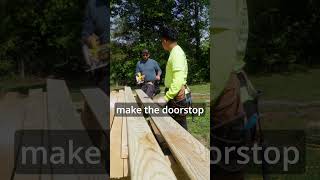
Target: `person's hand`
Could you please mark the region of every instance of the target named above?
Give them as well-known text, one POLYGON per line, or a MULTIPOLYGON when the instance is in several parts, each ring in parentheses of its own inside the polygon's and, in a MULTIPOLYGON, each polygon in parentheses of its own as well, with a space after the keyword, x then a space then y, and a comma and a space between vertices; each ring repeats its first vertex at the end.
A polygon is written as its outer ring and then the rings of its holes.
POLYGON ((156 80, 160 81, 158 80, 160 80, 160 76, 158 74, 156 77, 156 80))
POLYGON ((167 103, 167 101, 163 98, 165 97, 161 97, 157 99, 156 98, 155 102, 162 107, 164 107, 167 103))
POLYGON ((136 75, 136 80, 137 84, 141 84, 142 82, 142 80, 137 76, 136 75))

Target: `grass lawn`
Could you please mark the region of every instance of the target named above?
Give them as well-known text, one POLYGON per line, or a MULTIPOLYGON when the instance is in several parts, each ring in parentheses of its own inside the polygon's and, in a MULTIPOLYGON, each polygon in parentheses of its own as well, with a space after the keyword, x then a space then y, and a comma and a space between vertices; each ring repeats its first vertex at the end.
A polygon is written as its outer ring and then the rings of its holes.
MULTIPOLYGON (((197 94, 208 95, 209 97, 210 93, 210 83, 204 83, 202 84, 188 85, 192 92, 192 93, 197 94)), ((160 88, 162 92, 163 92, 165 88, 163 87, 165 86, 161 86, 160 88)))
MULTIPOLYGON (((319 160, 320 156, 319 149, 309 148, 310 147, 306 148, 306 168, 304 173, 296 174, 289 174, 275 175, 270 175, 270 180, 319 180, 320 178, 320 171, 319 173, 320 164, 319 160)), ((251 180, 262 180, 262 179, 261 175, 248 175, 246 179, 251 180)))
POLYGON ((320 77, 320 69, 313 69, 306 72, 297 73, 289 74, 275 74, 259 76, 254 76, 250 77, 251 80, 255 87, 263 92, 262 98, 268 100, 278 100, 301 101, 311 101, 320 100, 320 81, 316 78, 320 77))
POLYGON ((208 106, 206 109, 206 112, 204 116, 196 117, 194 117, 194 121, 193 123, 192 118, 190 115, 187 119, 188 124, 188 128, 189 132, 203 144, 208 148, 210 147, 210 109, 208 106))

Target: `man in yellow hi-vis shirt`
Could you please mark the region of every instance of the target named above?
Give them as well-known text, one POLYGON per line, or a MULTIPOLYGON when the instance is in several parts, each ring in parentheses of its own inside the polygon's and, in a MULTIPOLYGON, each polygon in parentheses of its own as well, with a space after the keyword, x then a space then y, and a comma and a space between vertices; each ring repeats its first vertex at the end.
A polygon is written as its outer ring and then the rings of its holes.
MULTIPOLYGON (((178 34, 176 30, 171 28, 165 27, 162 32, 161 37, 162 45, 165 50, 171 52, 166 66, 165 83, 166 88, 164 97, 159 98, 158 101, 159 104, 166 104, 170 107, 179 107, 181 108, 189 106, 186 97, 189 93, 190 96, 190 91, 186 85, 187 82, 188 68, 186 56, 184 52, 181 47, 177 43, 177 38, 178 34)), ((175 114, 171 116, 183 127, 187 130, 187 123, 185 115, 175 114)))
MULTIPOLYGON (((246 146, 243 142, 250 143, 254 143, 255 131, 255 123, 253 127, 247 128, 248 121, 257 110, 254 103, 257 97, 257 93, 251 84, 243 70, 245 64, 244 59, 246 51, 249 31, 249 26, 247 4, 247 0, 214 0, 211 4, 211 50, 210 54, 211 58, 210 64, 211 74, 211 120, 211 148, 223 149, 231 146, 235 147, 246 146)), ((245 165, 237 164, 239 156, 236 152, 230 155, 230 163, 220 162, 215 164, 211 167, 215 171, 212 173, 213 179, 220 180, 243 180, 245 176, 245 165)), ((211 159, 215 159, 217 156, 211 152, 211 159)))

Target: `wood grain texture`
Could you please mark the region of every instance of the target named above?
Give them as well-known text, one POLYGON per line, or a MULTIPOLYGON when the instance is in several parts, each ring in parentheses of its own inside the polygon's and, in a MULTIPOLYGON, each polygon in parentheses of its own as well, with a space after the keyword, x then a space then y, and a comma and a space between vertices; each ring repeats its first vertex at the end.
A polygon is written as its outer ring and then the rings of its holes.
MULTIPOLYGON (((47 101, 47 94, 45 91, 43 94, 44 100, 43 98, 44 102, 44 112, 45 120, 43 124, 43 130, 45 131, 49 130, 48 116, 47 101)), ((45 135, 44 133, 43 140, 43 146, 47 148, 49 148, 49 137, 47 132, 45 135)), ((39 179, 44 180, 52 180, 53 178, 52 179, 52 174, 41 174, 41 178, 39 179)), ((46 170, 51 169, 50 165, 43 167, 42 171, 44 169, 46 170)))
POLYGON ((115 104, 117 101, 117 96, 118 98, 117 93, 116 91, 112 91, 110 94, 110 115, 109 113, 110 121, 110 129, 112 128, 114 117, 114 112, 115 104))
POLYGON ((166 158, 168 162, 173 170, 178 180, 188 180, 190 179, 186 173, 182 168, 176 161, 172 155, 166 155, 166 158))
POLYGON ((123 159, 123 176, 125 177, 129 177, 129 159, 127 158, 128 159, 123 159))
MULTIPOLYGON (((109 124, 109 118, 110 120, 109 113, 110 109, 109 98, 101 89, 93 88, 95 89, 85 89, 81 90, 83 96, 85 101, 84 106, 82 113, 82 122, 86 129, 89 130, 88 134, 93 144, 97 146, 103 152, 109 152, 110 137, 109 133, 110 131, 109 124)), ((109 163, 109 156, 107 153, 103 155, 103 161, 109 163)))
MULTIPOLYGON (((121 145, 122 147, 121 141, 121 137, 122 123, 123 117, 121 116, 115 116, 114 119, 110 134, 110 177, 113 178, 122 178, 124 174, 123 171, 123 160, 121 157, 121 145)), ((121 93, 120 91, 117 97, 118 101, 123 101, 124 97, 123 96, 123 90, 121 93)))
POLYGON ((96 89, 85 89, 81 90, 82 94, 83 95, 86 102, 89 106, 96 119, 98 124, 100 125, 99 130, 101 129, 102 130, 106 133, 104 134, 108 134, 109 126, 110 122, 109 124, 109 99, 105 93, 100 89, 94 88, 96 89))
MULTIPOLYGON (((47 91, 48 123, 48 128, 51 130, 85 130, 83 126, 79 117, 75 115, 76 112, 73 106, 69 92, 69 91, 64 80, 59 80, 47 79, 47 91)), ((81 175, 79 170, 74 170, 74 174, 53 174, 53 180, 71 180, 88 179, 97 178, 97 177, 106 179, 107 175, 81 175)), ((83 136, 82 141, 90 143, 91 142, 89 136, 83 136)), ((51 140, 53 139, 49 139, 49 145, 51 140)))
MULTIPOLYGON (((127 137, 128 139, 127 134, 127 117, 125 116, 123 116, 122 125, 122 132, 121 137, 122 135, 121 142, 121 158, 126 159, 128 158, 128 142, 127 137)), ((123 91, 122 94, 124 94, 123 91)))
POLYGON ((6 94, 4 98, 0 102, 0 115, 1 113, 0 120, 0 174, 1 180, 10 180, 14 174, 15 153, 17 153, 14 148, 15 131, 22 129, 25 110, 24 107, 25 99, 21 99, 17 93, 10 92, 6 94))
POLYGON ((75 112, 76 112, 73 106, 69 92, 66 84, 65 81, 61 80, 48 79, 47 82, 47 94, 48 112, 49 128, 52 130, 83 130, 83 128, 82 124, 80 120, 76 115, 75 117, 75 112))
POLYGON ((44 128, 44 124, 46 120, 46 116, 45 111, 46 106, 44 98, 44 94, 42 90, 43 89, 31 89, 33 90, 29 90, 29 95, 27 99, 25 119, 23 123, 23 129, 26 130, 41 130, 44 128))
MULTIPOLYGON (((45 113, 44 95, 43 94, 42 89, 32 89, 34 90, 29 90, 29 95, 26 100, 25 107, 25 117, 23 123, 23 130, 41 130, 44 128, 44 124, 46 120, 45 113)), ((15 173, 13 180, 40 180, 41 178, 41 168, 39 168, 38 173, 39 174, 29 174, 31 175, 23 174, 19 174, 15 173)), ((23 134, 22 138, 22 142, 24 142, 26 137, 23 134)), ((42 139, 35 139, 41 142, 37 143, 42 144, 43 144, 42 139)), ((44 178, 46 176, 43 176, 43 180, 44 178)))
POLYGON ((123 160, 123 171, 124 177, 127 177, 129 174, 129 159, 128 161, 129 155, 128 149, 127 130, 127 117, 125 116, 123 116, 122 127, 122 139, 121 144, 122 142, 121 151, 121 157, 123 160))
MULTIPOLYGON (((83 128, 80 123, 77 122, 77 118, 75 115, 75 111, 72 104, 68 89, 64 81, 60 80, 48 79, 47 82, 47 104, 48 112, 47 110, 48 120, 48 126, 49 130, 82 130, 83 128)), ((78 178, 77 172, 75 170, 74 174, 53 174, 52 177, 53 180, 77 180, 78 178)), ((53 137, 49 137, 49 147, 51 142, 53 137)))
MULTIPOLYGON (((129 152, 130 178, 133 180, 167 180, 176 179, 176 178, 170 166, 166 160, 164 155, 153 134, 151 130, 143 116, 133 117, 127 116, 127 122, 128 140, 129 152)), ((130 87, 125 87, 125 95, 126 103, 130 103, 137 107, 138 106, 134 97, 132 91, 130 87)))
MULTIPOLYGON (((123 160, 123 176, 126 177, 129 175, 129 169, 128 151, 127 128, 127 117, 125 116, 123 116, 122 123, 122 129, 121 133, 122 137, 121 140, 121 157, 123 160)), ((120 90, 120 95, 124 96, 124 91, 122 90, 120 90)), ((126 101, 124 100, 125 98, 124 97, 122 102, 126 101)))
MULTIPOLYGON (((152 120, 155 124, 167 143, 173 155, 176 160, 186 172, 191 180, 206 180, 210 179, 210 153, 208 149, 195 138, 187 131, 183 128, 172 118, 170 116, 164 117, 151 116, 152 120)), ((153 104, 154 107, 160 107, 154 103, 142 90, 135 90, 140 100, 143 104, 148 103, 148 105, 153 104)))
POLYGON ((154 133, 157 140, 162 148, 163 148, 164 145, 165 147, 166 142, 163 137, 162 135, 153 121, 149 121, 151 127, 154 133))

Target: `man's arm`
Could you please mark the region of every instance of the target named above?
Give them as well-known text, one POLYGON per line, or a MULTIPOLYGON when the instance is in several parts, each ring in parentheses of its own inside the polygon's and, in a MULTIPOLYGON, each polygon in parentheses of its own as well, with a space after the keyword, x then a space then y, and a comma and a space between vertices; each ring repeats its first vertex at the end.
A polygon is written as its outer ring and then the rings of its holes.
POLYGON ((162 71, 157 61, 155 61, 155 70, 157 71, 157 75, 160 76, 161 76, 162 72, 162 71))
POLYGON ((156 79, 159 80, 160 80, 160 79, 162 72, 162 71, 157 61, 153 61, 155 62, 155 71, 157 72, 156 79))

